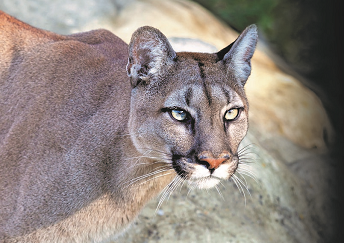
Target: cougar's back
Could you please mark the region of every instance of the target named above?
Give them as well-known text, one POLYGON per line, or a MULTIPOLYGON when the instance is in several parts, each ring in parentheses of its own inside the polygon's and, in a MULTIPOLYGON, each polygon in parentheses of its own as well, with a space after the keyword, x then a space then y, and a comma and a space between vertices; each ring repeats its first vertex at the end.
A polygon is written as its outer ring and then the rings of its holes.
POLYGON ((13 237, 12 233, 20 234, 61 220, 61 215, 69 215, 86 205, 103 191, 104 167, 94 159, 94 154, 99 154, 105 138, 126 129, 129 104, 130 85, 125 71, 128 45, 108 31, 100 30, 68 36, 63 36, 34 28, 0 11, 0 166, 0 238, 13 237), (60 195, 61 190, 66 194, 60 195))

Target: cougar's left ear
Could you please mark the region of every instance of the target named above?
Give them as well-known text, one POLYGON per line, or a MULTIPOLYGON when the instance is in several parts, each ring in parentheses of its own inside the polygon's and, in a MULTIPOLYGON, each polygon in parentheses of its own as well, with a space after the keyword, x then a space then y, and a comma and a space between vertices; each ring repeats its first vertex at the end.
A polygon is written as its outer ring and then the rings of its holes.
POLYGON ((251 60, 257 43, 258 37, 257 29, 256 25, 251 25, 245 29, 239 36, 236 41, 231 44, 217 53, 218 58, 224 62, 227 67, 228 76, 229 75, 235 79, 240 85, 244 86, 247 80, 251 73, 251 60))
POLYGON ((133 33, 129 46, 129 58, 127 66, 127 73, 130 78, 132 87, 136 87, 142 80, 147 82, 151 79, 158 76, 165 66, 173 62, 173 59, 177 56, 166 37, 157 29, 147 26, 145 26, 138 29, 133 33))

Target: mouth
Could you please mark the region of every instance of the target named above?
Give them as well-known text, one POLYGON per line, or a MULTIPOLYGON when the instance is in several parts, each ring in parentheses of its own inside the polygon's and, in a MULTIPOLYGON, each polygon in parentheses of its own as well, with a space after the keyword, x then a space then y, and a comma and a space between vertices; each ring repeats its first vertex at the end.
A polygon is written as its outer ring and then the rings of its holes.
POLYGON ((209 169, 204 165, 193 161, 189 158, 184 157, 180 157, 177 159, 172 160, 172 165, 177 174, 184 179, 188 181, 188 184, 192 187, 200 189, 207 189, 212 188, 219 184, 223 180, 228 180, 231 176, 235 172, 237 165, 236 161, 233 161, 222 164, 216 169, 209 169))

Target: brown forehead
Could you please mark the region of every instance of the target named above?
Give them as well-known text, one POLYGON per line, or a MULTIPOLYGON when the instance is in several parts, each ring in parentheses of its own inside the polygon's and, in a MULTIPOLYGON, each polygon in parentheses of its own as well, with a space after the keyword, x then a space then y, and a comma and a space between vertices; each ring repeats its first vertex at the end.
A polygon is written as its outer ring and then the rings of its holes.
POLYGON ((193 75, 194 75, 198 76, 200 81, 205 82, 207 81, 208 75, 213 76, 219 76, 221 72, 220 73, 221 67, 216 64, 219 60, 216 54, 206 53, 184 52, 179 52, 181 53, 177 53, 176 61, 180 63, 182 63, 186 64, 191 71, 192 69, 193 75))
POLYGON ((181 52, 177 53, 177 60, 178 58, 185 59, 192 59, 199 62, 205 62, 216 63, 218 60, 219 62, 218 56, 215 54, 208 53, 204 53, 186 52, 181 52))
POLYGON ((212 65, 220 61, 218 55, 215 53, 206 53, 184 52, 178 52, 177 55, 177 60, 184 61, 191 61, 197 63, 199 70, 199 75, 201 79, 205 89, 208 89, 207 85, 211 85, 217 79, 213 79, 209 80, 208 79, 206 72, 212 71, 214 76, 214 70, 219 77, 218 77, 217 81, 224 82, 240 96, 246 105, 248 105, 246 95, 243 88, 233 80, 231 80, 231 75, 226 74, 223 77, 223 73, 219 72, 218 67, 219 66, 215 65, 217 68, 213 69, 214 66, 212 65), (209 68, 206 67, 210 64, 209 68))

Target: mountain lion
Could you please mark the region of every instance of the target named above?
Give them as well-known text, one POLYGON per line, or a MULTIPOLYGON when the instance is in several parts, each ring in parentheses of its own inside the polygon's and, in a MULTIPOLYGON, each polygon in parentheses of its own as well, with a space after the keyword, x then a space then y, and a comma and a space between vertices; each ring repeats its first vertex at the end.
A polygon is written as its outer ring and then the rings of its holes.
POLYGON ((171 188, 185 181, 193 188, 213 188, 222 180, 233 178, 241 165, 238 154, 238 146, 248 130, 248 103, 244 91, 244 86, 251 72, 251 60, 257 41, 257 30, 254 25, 250 26, 229 46, 214 54, 175 52, 167 39, 159 30, 147 26, 139 28, 133 35, 129 46, 109 31, 99 30, 65 36, 34 28, 0 11, 0 242, 97 242, 112 238, 126 228, 150 199, 164 190, 163 197, 171 192, 171 188))

